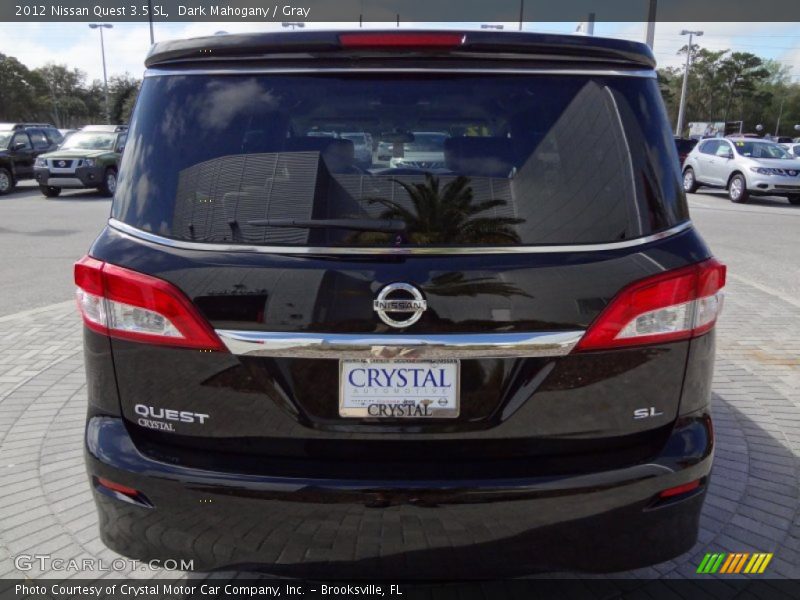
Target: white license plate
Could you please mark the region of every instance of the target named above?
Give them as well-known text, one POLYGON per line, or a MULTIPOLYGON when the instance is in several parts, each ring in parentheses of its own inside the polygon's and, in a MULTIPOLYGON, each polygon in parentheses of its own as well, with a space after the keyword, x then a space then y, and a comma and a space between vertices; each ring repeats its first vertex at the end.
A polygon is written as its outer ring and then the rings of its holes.
POLYGON ((372 418, 454 418, 459 416, 459 399, 460 363, 456 360, 419 361, 415 360, 365 360, 340 360, 340 393, 339 414, 343 417, 372 418))

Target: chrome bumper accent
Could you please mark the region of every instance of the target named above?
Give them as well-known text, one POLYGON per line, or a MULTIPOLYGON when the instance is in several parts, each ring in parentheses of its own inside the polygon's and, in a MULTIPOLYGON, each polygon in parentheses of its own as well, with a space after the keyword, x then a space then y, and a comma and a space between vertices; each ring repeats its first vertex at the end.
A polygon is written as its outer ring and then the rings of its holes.
POLYGON ((390 358, 429 359, 508 358, 561 356, 570 353, 585 331, 485 334, 447 334, 427 335, 295 333, 218 330, 216 332, 229 350, 235 355, 321 359, 386 359, 390 358))

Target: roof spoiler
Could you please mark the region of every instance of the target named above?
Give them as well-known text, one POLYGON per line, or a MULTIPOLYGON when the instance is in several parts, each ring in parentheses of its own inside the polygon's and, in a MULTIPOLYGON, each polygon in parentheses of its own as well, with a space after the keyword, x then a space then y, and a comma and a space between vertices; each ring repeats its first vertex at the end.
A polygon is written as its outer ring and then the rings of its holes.
POLYGON ((516 59, 612 63, 627 67, 654 68, 656 63, 651 50, 645 44, 626 40, 581 36, 519 32, 461 31, 368 31, 302 31, 225 35, 161 42, 153 46, 145 62, 147 68, 184 63, 230 61, 279 60, 283 58, 306 59, 367 54, 374 56, 399 57, 420 54, 443 57, 447 56, 516 59))

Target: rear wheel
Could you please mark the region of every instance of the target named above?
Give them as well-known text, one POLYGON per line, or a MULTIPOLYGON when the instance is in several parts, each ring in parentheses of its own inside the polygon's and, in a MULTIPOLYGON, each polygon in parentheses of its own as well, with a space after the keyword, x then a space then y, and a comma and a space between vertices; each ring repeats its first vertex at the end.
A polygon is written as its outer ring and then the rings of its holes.
POLYGON ((745 178, 740 174, 736 174, 730 179, 728 190, 730 200, 735 203, 745 203, 749 200, 749 195, 747 190, 745 178))
POLYGON ((789 195, 788 200, 792 205, 800 205, 800 196, 790 196, 789 195))
POLYGON ((698 186, 693 169, 691 167, 687 167, 684 172, 683 177, 683 185, 685 193, 693 193, 697 190, 698 186))
POLYGON ((109 197, 114 195, 116 189, 117 181, 117 173, 115 169, 110 168, 105 171, 103 181, 103 185, 99 189, 102 194, 109 197))
POLYGON ((0 168, 0 195, 3 195, 9 193, 13 190, 15 186, 15 182, 9 170, 5 168, 0 168))
POLYGON ((60 195, 62 188, 44 185, 40 185, 39 188, 43 195, 47 197, 56 197, 60 195))

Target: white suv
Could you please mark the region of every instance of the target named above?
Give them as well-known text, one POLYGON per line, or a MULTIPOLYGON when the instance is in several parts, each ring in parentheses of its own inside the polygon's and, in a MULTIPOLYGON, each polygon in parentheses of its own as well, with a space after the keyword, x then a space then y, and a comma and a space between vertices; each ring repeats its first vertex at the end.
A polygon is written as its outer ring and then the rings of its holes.
POLYGON ((683 170, 683 184, 685 192, 693 192, 700 186, 727 188, 730 200, 737 203, 746 203, 750 195, 772 195, 785 196, 791 204, 800 205, 800 162, 779 145, 768 141, 748 138, 715 138, 701 141, 687 156, 683 170))

